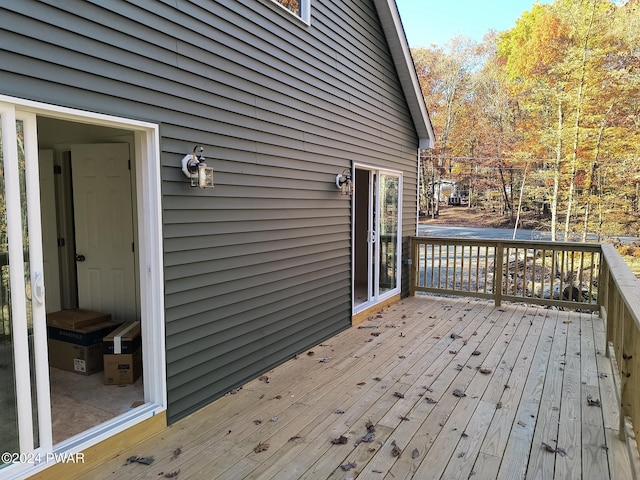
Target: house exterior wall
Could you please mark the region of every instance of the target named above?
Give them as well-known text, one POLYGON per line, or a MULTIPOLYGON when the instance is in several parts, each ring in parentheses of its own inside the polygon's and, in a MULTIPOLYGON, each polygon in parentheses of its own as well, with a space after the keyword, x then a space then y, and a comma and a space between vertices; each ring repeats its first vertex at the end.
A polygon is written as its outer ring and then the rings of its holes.
MULTIPOLYGON (((0 94, 160 124, 161 169, 163 201, 168 413, 171 423, 289 358, 351 325, 351 202, 334 187, 334 177, 354 161, 403 171, 403 257, 408 257, 407 237, 415 233, 418 140, 372 0, 311 0, 311 25, 302 23, 269 0, 187 1, 67 1, 0 0, 0 94), (215 171, 215 189, 191 189, 180 169, 180 159, 199 144, 215 171)), ((402 291, 407 292, 407 273, 405 268, 402 291)))

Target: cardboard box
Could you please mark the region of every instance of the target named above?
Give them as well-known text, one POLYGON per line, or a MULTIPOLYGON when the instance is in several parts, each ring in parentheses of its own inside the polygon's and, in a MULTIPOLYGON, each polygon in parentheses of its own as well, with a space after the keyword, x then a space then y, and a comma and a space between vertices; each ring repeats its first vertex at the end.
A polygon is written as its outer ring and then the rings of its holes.
POLYGON ((105 337, 104 338, 104 354, 130 354, 135 352, 141 345, 141 332, 140 321, 125 323, 105 337))
POLYGON ((100 343, 88 346, 79 345, 54 339, 48 339, 49 366, 84 375, 91 375, 103 370, 103 363, 102 344, 100 343))
POLYGON ((47 325, 61 327, 67 329, 76 329, 86 327, 100 323, 103 323, 111 320, 111 315, 108 314, 81 309, 69 309, 47 314, 47 325))
POLYGON ((142 372, 142 367, 141 348, 138 348, 133 354, 103 354, 104 374, 104 383, 108 385, 134 384, 142 372))
POLYGON ((87 346, 91 346, 97 344, 102 345, 104 337, 117 328, 119 324, 111 321, 107 321, 79 328, 64 328, 59 326, 51 325, 47 325, 48 338, 78 345, 87 346))

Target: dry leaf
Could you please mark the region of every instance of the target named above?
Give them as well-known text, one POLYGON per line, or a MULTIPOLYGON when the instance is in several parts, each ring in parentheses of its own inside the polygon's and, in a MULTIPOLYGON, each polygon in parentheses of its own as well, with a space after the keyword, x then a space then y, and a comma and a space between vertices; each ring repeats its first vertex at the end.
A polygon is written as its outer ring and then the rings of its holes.
POLYGON ((438 403, 437 402, 437 401, 430 397, 426 397, 425 400, 427 403, 432 404, 438 403))
POLYGON ((451 333, 450 336, 450 338, 455 339, 463 338, 461 336, 454 333, 451 333))
POLYGON ((368 421, 365 425, 366 428, 369 433, 375 432, 375 428, 374 424, 370 421, 368 421))
POLYGON ((392 455, 395 457, 400 457, 402 453, 402 450, 396 445, 395 445, 392 450, 392 455))
POLYGON ((182 452, 181 447, 179 447, 175 449, 172 455, 171 460, 175 460, 176 459, 180 456, 182 452))
POLYGON ((263 376, 260 376, 258 380, 260 381, 264 381, 265 383, 269 383, 269 377, 265 375, 261 375, 263 376))
POLYGON ((316 353, 314 351, 310 351, 308 352, 307 353, 308 356, 312 356, 316 353))
POLYGON ((254 449, 254 452, 257 453, 263 452, 269 449, 270 445, 267 443, 260 442, 254 449))
POLYGON ((132 456, 128 458, 127 457, 126 464, 137 463, 143 464, 146 465, 152 465, 150 464, 154 462, 154 457, 148 457, 132 456))
POLYGON ((418 457, 419 457, 419 450, 417 448, 414 448, 413 452, 412 450, 412 458, 415 459, 418 457))
POLYGON ((361 386, 366 385, 366 382, 362 381, 364 382, 361 382, 357 383, 357 386, 361 386))
POLYGON ((473 351, 471 355, 476 356, 482 355, 481 354, 481 352, 477 350, 473 351))
POLYGON ((329 363, 330 360, 329 357, 325 357, 320 360, 319 359, 319 363, 329 363))
POLYGON ((457 456, 457 458, 463 458, 465 456, 465 452, 460 452, 457 456))
POLYGON ((371 431, 368 433, 360 439, 360 442, 369 443, 373 442, 375 439, 375 434, 372 432, 374 431, 371 431))
POLYGON ((352 469, 357 467, 356 463, 352 462, 349 462, 339 466, 344 471, 348 471, 352 469))
POLYGON ((454 396, 462 398, 462 397, 466 397, 466 394, 460 390, 458 389, 456 389, 452 392, 454 396))
POLYGON ((556 453, 562 457, 565 457, 567 454, 566 450, 560 447, 559 446, 556 450, 556 453))
POLYGON ((164 474, 164 478, 169 478, 169 479, 173 478, 177 478, 180 472, 180 469, 177 470, 166 474, 164 474))
POLYGON ((341 436, 336 439, 332 439, 331 442, 333 444, 347 444, 348 442, 348 438, 344 436, 341 436))
POLYGON ((394 394, 393 395, 398 398, 403 399, 405 398, 403 393, 398 392, 394 392, 394 394))
POLYGON ((345 412, 344 410, 340 409, 336 409, 334 412, 334 413, 339 414, 344 414, 345 412))
POLYGON ((496 409, 501 409, 502 407, 502 403, 500 400, 496 405, 496 409))
POLYGON ((449 350, 449 354, 454 354, 454 355, 458 353, 458 351, 456 350, 449 350))
POLYGON ((460 364, 459 364, 454 368, 458 371, 462 371, 464 366, 460 364))
POLYGON ((549 452, 554 453, 556 452, 556 449, 552 446, 544 442, 542 442, 542 446, 549 452))
POLYGON ((405 421, 409 421, 410 419, 408 417, 401 415, 399 416, 400 420, 405 421))
POLYGON ((587 404, 588 406, 592 406, 601 407, 601 403, 600 399, 595 399, 588 395, 587 398, 587 404))
POLYGON ((492 370, 491 369, 482 367, 482 368, 479 369, 479 372, 483 374, 491 374, 492 372, 492 370))
POLYGON ((383 380, 379 377, 374 377, 373 380, 376 381, 381 381, 383 380))
POLYGON ((296 435, 291 437, 290 437, 288 441, 294 441, 294 440, 302 438, 300 435, 296 435))
POLYGON ((376 337, 377 337, 382 333, 380 332, 373 332, 369 335, 376 337))
POLYGON ((523 427, 526 427, 526 425, 523 421, 520 420, 516 423, 519 425, 523 427))

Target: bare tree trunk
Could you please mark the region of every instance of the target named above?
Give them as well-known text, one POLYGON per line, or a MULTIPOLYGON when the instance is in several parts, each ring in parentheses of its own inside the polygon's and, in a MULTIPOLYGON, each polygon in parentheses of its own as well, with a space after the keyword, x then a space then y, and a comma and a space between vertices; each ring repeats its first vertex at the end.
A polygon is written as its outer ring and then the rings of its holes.
POLYGON ((582 102, 583 100, 583 92, 585 87, 586 69, 588 50, 588 45, 596 8, 596 3, 594 0, 591 15, 584 40, 580 79, 578 86, 576 112, 574 127, 574 137, 571 164, 571 174, 567 202, 567 208, 565 220, 564 239, 567 242, 569 235, 571 214, 574 200, 575 184, 575 180, 577 169, 577 163, 582 102))
POLYGON ((514 226, 513 237, 514 241, 516 239, 517 231, 520 218, 521 211, 522 205, 522 201, 527 173, 529 165, 529 161, 527 161, 523 175, 523 177, 519 195, 517 213, 514 226))
POLYGON ((554 173, 553 182, 554 180, 551 204, 551 241, 557 241, 557 218, 558 200, 560 177, 560 168, 562 156, 562 150, 563 144, 562 140, 563 118, 563 109, 562 98, 560 95, 558 103, 558 116, 557 135, 556 156, 556 160, 554 168, 554 173))

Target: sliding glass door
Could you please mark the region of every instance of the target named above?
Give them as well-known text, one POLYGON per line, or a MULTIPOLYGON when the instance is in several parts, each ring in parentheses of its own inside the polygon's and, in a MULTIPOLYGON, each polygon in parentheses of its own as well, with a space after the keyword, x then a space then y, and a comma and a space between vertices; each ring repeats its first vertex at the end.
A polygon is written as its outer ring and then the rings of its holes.
POLYGON ((400 293, 401 225, 401 200, 402 178, 400 173, 377 169, 356 166, 354 203, 353 240, 354 259, 353 282, 354 314, 390 296, 400 293))

